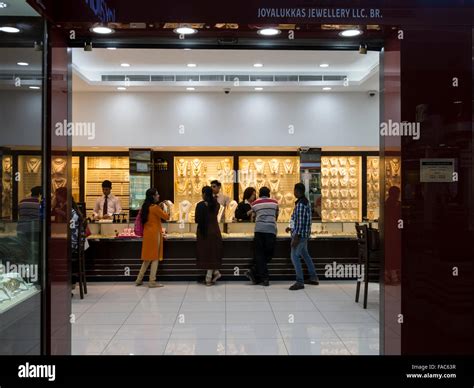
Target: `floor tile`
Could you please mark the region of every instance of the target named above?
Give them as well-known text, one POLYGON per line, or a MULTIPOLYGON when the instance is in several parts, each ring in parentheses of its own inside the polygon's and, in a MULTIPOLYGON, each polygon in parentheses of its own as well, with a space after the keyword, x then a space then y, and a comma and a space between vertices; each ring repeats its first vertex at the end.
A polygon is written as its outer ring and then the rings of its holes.
POLYGON ((224 311, 220 312, 184 312, 180 311, 178 315, 178 319, 175 325, 184 324, 225 324, 226 316, 224 311))
POLYGON ((72 355, 88 355, 100 353, 103 351, 109 342, 109 340, 99 340, 81 339, 72 339, 72 346, 71 351, 72 355))
POLYGON ((133 311, 135 313, 162 313, 160 312, 177 313, 182 305, 181 301, 177 302, 166 302, 156 301, 154 302, 142 299, 136 306, 133 311))
POLYGON ((127 318, 129 313, 109 312, 111 313, 100 312, 96 312, 92 313, 90 312, 86 312, 77 319, 76 324, 106 324, 110 325, 117 324, 123 324, 127 318))
POLYGON ((289 339, 293 338, 298 339, 305 339, 309 338, 316 339, 314 338, 320 339, 324 338, 333 339, 339 339, 336 333, 333 329, 329 324, 325 323, 310 324, 306 323, 307 324, 279 324, 279 328, 282 336, 285 339, 289 339))
POLYGON ((353 301, 348 301, 334 300, 330 301, 324 300, 313 301, 318 310, 322 312, 345 312, 349 311, 351 312, 355 311, 359 312, 363 310, 362 306, 359 305, 353 301))
POLYGON ((287 348, 290 355, 322 355, 326 356, 333 355, 349 355, 351 354, 343 342, 339 340, 335 339, 298 339, 293 338, 289 339, 285 339, 285 344, 287 348))
POLYGON ((274 324, 276 323, 274 315, 272 312, 248 312, 228 311, 226 314, 226 322, 229 326, 229 324, 274 324))
POLYGON ((167 340, 143 339, 144 340, 134 339, 130 340, 126 339, 113 339, 108 345, 102 354, 107 355, 163 355, 167 342, 167 340))
POLYGON ((346 346, 353 355, 379 355, 379 340, 375 338, 356 338, 352 339, 348 338, 344 338, 343 341, 346 346))
POLYGON ((281 338, 280 330, 277 324, 227 324, 226 329, 226 336, 227 340, 232 339, 274 339, 281 338))
POLYGON ((314 304, 310 301, 302 300, 298 300, 294 301, 271 301, 271 307, 274 312, 291 310, 298 311, 318 311, 314 304))
POLYGON ((367 324, 369 323, 352 323, 338 324, 332 323, 331 326, 335 331, 339 337, 343 340, 347 338, 379 338, 379 325, 376 323, 367 324))
POLYGON ((333 312, 327 311, 329 312, 322 312, 322 314, 327 320, 330 324, 335 323, 377 323, 377 321, 368 313, 364 311, 360 312, 333 312))
POLYGON ((170 325, 175 323, 177 317, 177 313, 167 312, 157 312, 149 313, 137 312, 133 312, 127 319, 124 323, 128 325, 132 324, 155 325, 153 324, 160 325, 170 325))
POLYGON ((309 324, 318 323, 326 323, 326 319, 324 317, 320 312, 316 311, 301 311, 301 312, 289 310, 290 311, 278 311, 274 313, 278 324, 294 324, 311 323, 309 324))
POLYGON ((202 325, 184 324, 182 325, 178 324, 173 327, 170 338, 171 340, 178 339, 225 339, 226 332, 224 324, 210 324, 202 325))
POLYGON ((257 302, 251 301, 253 302, 237 301, 227 301, 226 306, 227 311, 238 311, 257 312, 261 311, 266 312, 271 312, 272 310, 271 305, 266 301, 257 302))
POLYGON ((169 341, 166 347, 165 354, 168 355, 225 355, 225 340, 221 339, 174 339, 169 341))
POLYGON ((73 324, 71 328, 72 332, 72 339, 79 339, 88 340, 86 339, 95 340, 110 340, 120 328, 119 324, 110 325, 102 324, 73 324))
POLYGON ((187 312, 225 312, 225 301, 212 301, 211 302, 205 301, 206 302, 200 301, 191 301, 186 300, 180 307, 180 313, 187 312))
POLYGON ((173 326, 171 325, 144 325, 136 324, 128 325, 128 324, 120 327, 113 339, 132 340, 136 339, 140 340, 144 340, 148 339, 153 340, 165 339, 167 340, 170 336, 173 326))
POLYGON ((95 313, 106 312, 126 312, 131 313, 134 309, 137 304, 136 302, 103 302, 99 301, 87 310, 87 312, 95 313))
POLYGON ((229 355, 287 355, 288 353, 283 340, 281 339, 227 339, 226 354, 229 355))

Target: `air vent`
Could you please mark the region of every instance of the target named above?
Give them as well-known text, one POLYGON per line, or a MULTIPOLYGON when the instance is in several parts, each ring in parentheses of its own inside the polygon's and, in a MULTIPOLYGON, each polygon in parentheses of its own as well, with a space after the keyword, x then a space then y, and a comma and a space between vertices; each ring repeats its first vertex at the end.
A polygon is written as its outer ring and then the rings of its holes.
POLYGON ((152 75, 151 77, 151 81, 154 82, 174 82, 175 80, 175 76, 173 75, 152 75))
POLYGON ((298 76, 294 75, 295 76, 288 75, 290 76, 284 75, 280 76, 275 76, 274 78, 275 82, 298 82, 298 76))
POLYGON ((102 81, 105 82, 114 82, 125 81, 125 76, 123 75, 102 75, 102 81))
POLYGON ((335 75, 325 75, 324 77, 323 75, 323 80, 326 81, 344 81, 346 77, 347 76, 335 75))
POLYGON ((201 75, 200 77, 200 81, 205 82, 224 82, 225 80, 225 79, 224 75, 201 75))
POLYGON ((309 82, 322 81, 323 79, 323 77, 321 76, 316 76, 306 75, 302 75, 304 76, 299 76, 299 82, 309 82))
POLYGON ((226 74, 225 79, 227 82, 233 82, 237 81, 242 82, 248 82, 250 79, 249 75, 227 75, 226 74))
POLYGON ((185 82, 190 81, 195 82, 199 82, 199 75, 177 75, 176 78, 176 82, 185 82))
POLYGON ((250 77, 250 81, 255 82, 273 82, 274 80, 274 76, 272 75, 251 75, 250 77))
POLYGON ((126 77, 128 77, 128 81, 133 82, 150 82, 150 75, 130 75, 126 77))

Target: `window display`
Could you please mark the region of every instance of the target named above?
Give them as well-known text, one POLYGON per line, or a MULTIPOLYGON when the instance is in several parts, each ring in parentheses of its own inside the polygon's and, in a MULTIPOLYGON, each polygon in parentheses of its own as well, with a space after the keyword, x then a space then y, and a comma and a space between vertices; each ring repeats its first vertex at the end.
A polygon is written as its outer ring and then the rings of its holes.
POLYGON ((36 286, 32 283, 26 282, 18 273, 13 272, 9 273, 0 273, 0 313, 1 313, 33 295, 39 292, 36 286))
POLYGON ((18 183, 18 200, 20 201, 26 197, 30 195, 31 189, 36 186, 41 186, 42 181, 41 178, 41 156, 19 155, 18 158, 18 172, 20 173, 18 183))
POLYGON ((175 221, 186 222, 193 222, 194 218, 194 209, 197 203, 202 200, 202 187, 209 185, 212 180, 219 180, 222 184, 221 192, 225 195, 233 199, 233 184, 234 180, 233 163, 233 158, 230 156, 207 156, 203 157, 197 156, 191 157, 174 157, 174 174, 175 178, 174 191, 174 198, 180 213, 175 213, 172 219, 175 221))
POLYGON ((79 202, 80 196, 80 158, 76 156, 75 156, 73 157, 72 158, 72 193, 73 197, 76 202, 79 202))
POLYGON ((128 217, 129 203, 130 182, 129 171, 129 156, 101 156, 99 157, 85 157, 85 197, 87 214, 92 214, 97 198, 103 195, 101 185, 104 180, 110 180, 112 183, 112 194, 119 198, 124 213, 128 217))
POLYGON ((399 157, 386 157, 385 162, 385 199, 389 198, 388 197, 388 193, 389 189, 393 186, 401 188, 401 165, 399 157))
POLYGON ((1 198, 2 212, 1 217, 5 219, 10 219, 12 216, 12 156, 6 155, 1 159, 2 165, 2 187, 1 198))
POLYGON ((322 166, 321 170, 322 198, 322 209, 321 213, 323 221, 330 222, 344 221, 345 222, 360 222, 362 217, 361 214, 362 209, 361 202, 362 198, 361 191, 361 157, 357 156, 342 156, 340 157, 322 157, 321 162, 322 166))
POLYGON ((294 185, 300 181, 299 170, 299 157, 293 157, 257 156, 255 157, 243 156, 239 158, 239 198, 242 198, 244 190, 248 187, 254 187, 257 192, 257 196, 260 188, 265 186, 270 189, 272 198, 276 199, 279 204, 280 211, 278 220, 282 222, 287 222, 290 220, 295 200, 293 193, 294 185))

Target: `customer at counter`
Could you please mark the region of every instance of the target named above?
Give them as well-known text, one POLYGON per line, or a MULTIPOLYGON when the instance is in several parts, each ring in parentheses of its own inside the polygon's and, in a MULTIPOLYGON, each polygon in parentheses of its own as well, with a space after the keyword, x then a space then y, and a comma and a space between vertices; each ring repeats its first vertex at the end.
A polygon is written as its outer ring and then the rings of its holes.
POLYGON ((244 190, 243 196, 243 200, 239 203, 235 212, 235 218, 239 221, 251 221, 252 219, 253 211, 251 207, 251 203, 255 201, 256 197, 256 191, 254 187, 249 187, 244 190))
POLYGON ((113 216, 113 214, 118 214, 122 212, 122 207, 119 198, 111 194, 112 186, 112 182, 108 180, 104 180, 102 183, 102 188, 103 196, 97 199, 94 207, 93 214, 94 219, 111 219, 113 216))
POLYGON ((229 197, 225 195, 221 192, 222 184, 218 180, 214 180, 212 181, 211 182, 211 186, 214 197, 216 198, 218 203, 225 208, 229 205, 231 201, 230 197, 229 197))
POLYGON ((36 186, 31 189, 31 195, 19 201, 18 210, 18 219, 17 232, 29 240, 37 238, 36 236, 39 236, 40 228, 40 199, 42 191, 42 186, 36 186))
POLYGON ((140 211, 141 221, 143 225, 143 236, 141 257, 142 265, 138 276, 135 283, 140 287, 143 283, 143 278, 151 262, 149 281, 149 288, 163 287, 163 285, 156 282, 156 277, 159 261, 163 260, 163 240, 161 220, 169 220, 169 214, 165 213, 162 208, 163 204, 157 205, 160 197, 157 188, 149 188, 146 193, 146 198, 140 211))

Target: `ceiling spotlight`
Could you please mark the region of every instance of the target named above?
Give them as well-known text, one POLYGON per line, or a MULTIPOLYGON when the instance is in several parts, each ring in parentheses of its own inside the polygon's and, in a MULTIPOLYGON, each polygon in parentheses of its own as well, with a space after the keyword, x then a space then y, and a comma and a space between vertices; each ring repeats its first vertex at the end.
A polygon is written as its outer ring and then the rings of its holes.
POLYGON ((117 90, 121 91, 125 91, 128 89, 125 87, 117 87, 117 90))
POLYGON ((193 91, 196 89, 193 87, 187 87, 186 90, 189 91, 193 91))
POLYGON ((329 66, 329 64, 325 63, 321 64, 320 63, 319 67, 324 68, 328 68, 329 66))
POLYGON ((21 30, 15 27, 6 26, 2 26, 1 28, 0 26, 0 31, 7 33, 19 33, 20 31, 21 30))
POLYGON ((361 35, 363 33, 361 30, 357 29, 348 29, 350 30, 345 30, 339 33, 340 36, 347 37, 353 37, 361 35))
POLYGON ((190 27, 184 26, 183 27, 179 27, 175 29, 174 30, 175 33, 181 35, 190 35, 194 34, 198 32, 196 29, 190 27))
POLYGON ((121 63, 120 67, 121 66, 122 67, 126 67, 127 68, 131 66, 130 64, 126 63, 121 63))
POLYGON ((0 2, 0 9, 3 9, 8 7, 8 3, 4 2, 0 2))
POLYGON ((264 65, 261 63, 255 63, 253 66, 256 68, 262 68, 264 65))
POLYGON ((191 63, 187 64, 187 67, 192 68, 198 67, 197 66, 197 64, 191 63))
POLYGON ((258 34, 264 36, 275 36, 280 34, 281 32, 281 31, 275 28, 265 28, 257 31, 258 34))
POLYGON ((92 46, 92 42, 85 42, 84 49, 84 51, 89 52, 91 52, 93 48, 92 46))
POLYGON ((366 44, 360 44, 359 49, 359 53, 365 55, 367 54, 368 49, 366 44))
POLYGON ((264 89, 261 87, 255 87, 254 90, 257 91, 261 91, 264 89))
POLYGON ((110 34, 114 32, 114 30, 108 27, 102 26, 96 26, 91 29, 92 32, 99 34, 110 34))
POLYGON ((29 89, 36 90, 40 90, 40 87, 38 86, 29 86, 29 89))
POLYGON ((20 66, 28 66, 30 65, 26 62, 18 62, 17 65, 20 66))
POLYGON ((323 90, 325 91, 329 91, 333 89, 330 87, 324 87, 323 90))

